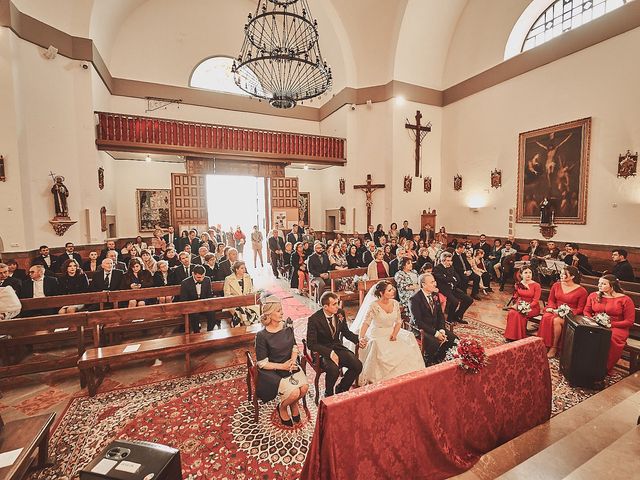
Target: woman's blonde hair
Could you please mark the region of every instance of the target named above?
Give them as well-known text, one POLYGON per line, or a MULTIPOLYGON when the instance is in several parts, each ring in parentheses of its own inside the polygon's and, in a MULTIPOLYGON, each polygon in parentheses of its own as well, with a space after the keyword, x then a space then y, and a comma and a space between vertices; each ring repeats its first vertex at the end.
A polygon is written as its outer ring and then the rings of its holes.
POLYGON ((268 326, 271 322, 270 316, 279 309, 282 310, 282 305, 280 301, 277 297, 269 297, 262 303, 261 307, 261 311, 260 320, 263 326, 268 326))

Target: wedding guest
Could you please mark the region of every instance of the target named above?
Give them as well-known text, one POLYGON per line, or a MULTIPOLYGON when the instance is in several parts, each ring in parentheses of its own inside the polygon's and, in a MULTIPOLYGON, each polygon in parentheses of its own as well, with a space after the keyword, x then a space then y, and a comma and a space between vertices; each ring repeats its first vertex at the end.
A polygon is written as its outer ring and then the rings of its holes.
MULTIPOLYGON (((161 260, 157 262, 157 269, 153 276, 153 287, 160 287, 167 286, 171 285, 169 266, 168 262, 165 260, 161 260)), ((157 297, 157 301, 162 304, 167 303, 171 303, 173 300, 173 296, 160 296, 162 297, 157 297)))
POLYGON ((553 241, 549 241, 548 243, 547 241, 547 251, 545 256, 543 257, 546 259, 558 259, 559 257, 560 251, 559 249, 553 241))
MULTIPOLYGON (((405 258, 405 251, 403 247, 398 247, 396 251, 396 256, 389 264, 389 277, 395 277, 395 275, 399 269, 399 263, 402 258, 405 258)), ((406 257, 409 258, 411 257, 406 257)))
POLYGON ((433 272, 439 291, 447 298, 447 320, 450 322, 456 322, 464 324, 469 323, 464 318, 464 314, 473 303, 473 299, 466 294, 462 287, 464 281, 459 278, 457 273, 453 267, 453 255, 449 252, 445 251, 440 255, 441 263, 434 267, 433 272))
POLYGON ((436 239, 439 244, 445 247, 448 243, 448 235, 444 226, 442 226, 439 230, 439 231, 436 235, 436 239))
POLYGON ((405 243, 404 248, 405 252, 405 256, 409 256, 412 260, 412 261, 416 262, 418 258, 418 254, 415 250, 415 244, 413 240, 407 240, 405 243))
POLYGON ((399 233, 397 223, 393 222, 390 226, 389 230, 387 234, 387 237, 390 242, 394 240, 395 239, 397 243, 397 241, 399 237, 399 233))
MULTIPOLYGON (((211 298, 213 297, 210 279, 205 276, 205 268, 201 265, 193 265, 192 274, 180 282, 180 290, 179 301, 192 301, 211 298)), ((193 333, 199 333, 201 328, 200 324, 202 320, 206 320, 207 324, 207 331, 213 331, 215 324, 220 328, 221 324, 221 320, 215 318, 215 314, 212 310, 203 312, 193 313, 189 314, 190 328, 193 333)))
POLYGON ((192 263, 195 265, 203 265, 204 267, 205 261, 205 257, 210 251, 207 245, 205 244, 204 244, 199 247, 198 252, 198 256, 192 259, 192 263))
POLYGON ((294 247, 294 250, 291 256, 291 273, 290 286, 294 289, 298 289, 301 294, 308 294, 309 274, 307 270, 307 266, 305 262, 306 258, 304 251, 302 242, 297 242, 294 247))
POLYGON ((315 284, 316 297, 315 300, 319 304, 320 297, 324 292, 327 287, 329 276, 330 265, 328 256, 324 249, 324 245, 320 242, 316 242, 314 246, 314 254, 308 257, 307 263, 310 282, 315 284))
MULTIPOLYGON (((224 297, 246 295, 254 293, 253 282, 250 276, 247 272, 245 262, 241 261, 235 261, 232 267, 233 273, 225 278, 223 289, 224 297)), ((258 305, 238 308, 232 308, 228 310, 232 316, 232 326, 244 325, 248 325, 252 324, 259 314, 258 305), (253 313, 248 311, 252 309, 253 313)))
POLYGON ((493 292, 490 286, 491 276, 484 261, 485 251, 479 248, 475 250, 473 259, 470 261, 473 273, 480 278, 479 287, 486 296, 488 292, 493 292))
POLYGON ((168 245, 166 241, 163 236, 163 230, 158 228, 159 229, 155 229, 151 241, 151 249, 154 255, 160 258, 167 249, 168 245))
POLYGON ((225 247, 225 256, 217 262, 216 281, 224 281, 224 279, 232 273, 232 265, 238 260, 239 254, 235 248, 225 247))
POLYGON ((264 402, 268 402, 279 396, 278 414, 282 423, 286 426, 291 427, 293 423, 301 421, 299 401, 308 391, 308 380, 298 363, 299 352, 292 327, 284 327, 282 305, 276 297, 271 296, 263 301, 260 319, 265 328, 256 334, 255 344, 257 363, 260 370, 257 382, 256 395, 264 402))
POLYGON ((363 365, 360 377, 360 384, 374 383, 396 377, 404 374, 422 369, 425 365, 417 341, 412 333, 401 328, 402 322, 399 303, 395 300, 396 290, 390 281, 382 280, 372 287, 365 298, 350 329, 359 331, 358 338, 367 340, 366 347, 360 349, 359 358, 363 365))
POLYGON ((513 276, 514 266, 516 260, 517 250, 512 245, 511 241, 506 241, 504 247, 501 251, 501 255, 498 263, 494 265, 494 270, 500 281, 500 291, 504 291, 504 286, 507 280, 513 276))
MULTIPOLYGON (((129 262, 129 266, 127 272, 123 275, 120 287, 121 290, 125 290, 129 289, 136 290, 142 288, 148 288, 153 286, 153 280, 151 272, 144 270, 142 261, 138 258, 132 258, 129 262)), ((143 306, 152 303, 149 299, 141 300, 132 299, 128 301, 128 308, 139 306, 143 306)))
POLYGON ((142 249, 147 249, 148 247, 146 243, 141 236, 137 236, 134 243, 133 243, 135 251, 136 251, 136 256, 140 257, 142 249))
POLYGON ((574 266, 579 270, 581 274, 588 275, 593 275, 593 271, 588 259, 588 257, 580 252, 580 246, 576 243, 569 243, 565 245, 565 249, 567 254, 564 259, 564 262, 568 265, 574 266))
POLYGON ((284 250, 282 252, 282 261, 281 265, 282 271, 286 278, 289 279, 291 274, 290 272, 291 266, 291 256, 293 252, 293 246, 290 242, 286 242, 284 246, 284 250))
POLYGON ((632 266, 627 259, 628 253, 625 249, 616 249, 612 251, 612 259, 615 263, 615 266, 613 267, 612 274, 620 281, 635 282, 635 274, 632 266))
POLYGON ((635 315, 635 307, 631 298, 624 293, 617 278, 613 275, 607 274, 600 278, 598 284, 598 292, 594 292, 589 295, 586 302, 584 313, 586 316, 591 317, 601 313, 606 313, 609 317, 612 332, 611 341, 607 363, 607 368, 610 375, 614 367, 620 358, 630 332, 630 328, 634 325, 635 315))
POLYGON ((19 315, 21 310, 21 303, 14 289, 9 285, 5 286, 0 286, 0 320, 9 320, 19 315))
POLYGON ((474 250, 481 249, 484 251, 485 256, 489 255, 492 249, 491 245, 486 241, 486 236, 485 234, 481 234, 479 238, 479 242, 472 246, 474 250))
POLYGON ((433 229, 431 225, 427 223, 423 227, 420 232, 420 240, 421 240, 426 244, 424 245, 428 245, 431 239, 434 238, 434 233, 433 229))
POLYGON ((362 370, 362 363, 341 341, 342 336, 362 348, 366 348, 366 339, 360 340, 357 334, 353 333, 348 327, 346 313, 339 306, 339 298, 334 292, 325 292, 320 299, 322 308, 309 317, 307 329, 307 343, 309 348, 321 355, 323 367, 326 372, 325 383, 325 397, 331 396, 335 393, 348 391, 362 370), (334 386, 343 367, 347 369, 338 385, 334 386))
POLYGON ((206 232, 202 232, 200 236, 200 245, 198 249, 202 247, 203 246, 207 247, 207 251, 210 252, 214 252, 216 247, 216 243, 212 240, 210 235, 206 232))
POLYGON ((487 269, 491 275, 499 279, 499 272, 495 270, 495 265, 499 264, 503 246, 502 245, 502 241, 499 239, 495 239, 492 247, 489 253, 485 257, 485 262, 487 269))
POLYGON ((520 269, 521 281, 516 283, 513 296, 513 305, 511 306, 507 316, 507 323, 504 336, 508 340, 518 340, 526 337, 526 328, 528 320, 540 314, 540 304, 541 288, 539 284, 533 280, 533 272, 530 266, 525 266, 520 269), (520 311, 521 305, 530 310, 527 312, 520 311))
POLYGON ((385 244, 383 248, 384 257, 384 261, 388 263, 392 261, 395 257, 396 256, 392 253, 392 249, 391 244, 385 244))
POLYGON ((348 251, 346 256, 347 264, 348 268, 351 269, 360 268, 361 262, 358 254, 358 250, 355 244, 353 244, 348 247, 348 251))
POLYGON ((284 263, 283 254, 285 243, 282 237, 279 236, 277 228, 273 230, 267 241, 267 246, 273 274, 276 278, 280 278, 280 271, 284 268, 288 269, 290 264, 288 263, 284 263))
POLYGON ((561 336, 563 329, 565 318, 559 314, 557 310, 560 305, 566 305, 570 308, 573 315, 582 315, 588 295, 587 290, 580 285, 581 275, 575 267, 567 266, 560 271, 560 281, 553 284, 550 291, 545 310, 540 323, 538 332, 538 336, 542 338, 549 349, 548 354, 548 358, 554 358, 559 351, 561 346, 561 336))
POLYGON ((344 270, 348 268, 347 259, 343 256, 341 250, 341 246, 337 243, 333 243, 330 249, 331 253, 329 254, 329 258, 331 269, 336 270, 344 270))
POLYGON ((407 220, 403 220, 403 227, 399 232, 399 237, 404 238, 407 240, 412 240, 413 238, 413 232, 411 228, 409 228, 409 224, 407 220))
MULTIPOLYGON (((86 275, 80 267, 79 263, 75 260, 68 259, 62 263, 61 270, 62 274, 58 279, 60 295, 69 295, 89 292, 89 283, 86 275)), ((61 307, 58 312, 59 314, 74 313, 84 308, 84 304, 75 304, 61 307)))
POLYGON ((264 240, 262 232, 259 229, 257 225, 254 225, 253 230, 251 234, 251 241, 253 253, 254 268, 257 268, 257 257, 260 257, 261 267, 264 267, 263 254, 263 240, 264 240))
POLYGON ((426 262, 422 267, 419 273, 420 274, 427 273, 432 274, 433 272, 434 265, 432 263, 426 262))
POLYGON ((225 255, 224 251, 226 246, 224 243, 218 243, 216 247, 215 252, 216 261, 218 261, 224 257, 225 255))
POLYGON ((381 247, 382 245, 381 240, 382 236, 386 238, 386 234, 384 231, 383 226, 382 224, 378 224, 374 233, 374 239, 373 239, 376 246, 381 247))
MULTIPOLYGON (((35 264, 30 267, 28 272, 30 279, 22 283, 21 298, 40 298, 59 295, 59 287, 57 279, 53 276, 45 276, 45 266, 41 264, 35 264)), ((57 309, 50 309, 31 310, 22 313, 22 316, 52 315, 56 313, 57 309)))
POLYGON ((406 319, 409 317, 409 300, 414 293, 419 289, 418 278, 418 274, 413 268, 413 263, 410 258, 403 257, 403 258, 399 260, 399 269, 394 277, 396 284, 401 310, 402 317, 406 319))
POLYGON ((147 249, 143 249, 141 252, 140 257, 142 261, 144 270, 147 270, 153 276, 157 270, 157 262, 152 256, 151 252, 147 249))
POLYGON ((14 293, 20 297, 21 293, 22 285, 22 281, 16 277, 10 276, 9 268, 8 264, 0 263, 0 287, 12 287, 14 293))
POLYGON ((27 272, 23 269, 18 268, 18 265, 15 259, 7 259, 5 263, 8 267, 8 277, 16 278, 22 282, 28 280, 27 272))
POLYGON ((217 274, 218 262, 215 254, 211 253, 207 253, 204 258, 204 263, 203 265, 205 269, 205 275, 213 281, 217 278, 217 274))
POLYGON ((39 247, 39 255, 32 261, 31 265, 42 265, 45 269, 45 275, 50 276, 55 276, 54 270, 56 269, 55 260, 50 254, 50 250, 48 246, 43 245, 39 247))
POLYGON ((368 267, 370 263, 374 260, 374 256, 376 249, 375 243, 372 241, 366 241, 366 248, 362 255, 362 260, 361 262, 363 267, 368 267))
POLYGON ((98 253, 95 251, 91 251, 89 254, 89 260, 85 261, 82 267, 84 271, 93 272, 94 272, 98 269, 99 265, 98 258, 98 253))
POLYGON ((418 250, 418 258, 415 263, 414 266, 416 271, 420 271, 422 267, 425 263, 433 263, 433 259, 429 257, 429 252, 427 247, 423 247, 418 250))
POLYGON ((371 262, 367 265, 367 274, 368 278, 373 280, 385 278, 389 277, 389 267, 388 263, 384 261, 384 252, 381 248, 377 248, 373 253, 373 258, 371 262))

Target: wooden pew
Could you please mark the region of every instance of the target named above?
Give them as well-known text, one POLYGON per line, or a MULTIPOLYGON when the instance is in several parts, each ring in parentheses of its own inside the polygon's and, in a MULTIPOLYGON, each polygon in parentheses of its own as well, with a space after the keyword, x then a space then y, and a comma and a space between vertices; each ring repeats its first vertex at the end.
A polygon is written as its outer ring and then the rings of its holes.
POLYGON ((18 480, 24 478, 33 461, 33 453, 38 449, 36 468, 41 469, 49 464, 48 451, 49 433, 55 417, 55 413, 51 413, 9 422, 5 424, 0 415, 0 453, 22 449, 16 460, 10 465, 0 469, 0 480, 18 480))
POLYGON ((391 277, 384 278, 375 280, 368 280, 364 282, 358 282, 358 288, 357 286, 358 294, 359 306, 361 306, 363 302, 365 296, 368 291, 378 282, 383 280, 387 281, 391 283, 395 286, 395 278, 391 277))
MULTIPOLYGON (((620 285, 625 292, 626 293, 640 293, 640 283, 623 281, 620 281, 620 285)), ((597 287, 598 283, 599 277, 592 276, 582 275, 581 279, 581 284, 586 287, 586 285, 592 285, 597 287)))
POLYGON ((78 361, 82 378, 86 379, 90 395, 94 395, 104 376, 103 367, 117 365, 141 359, 155 358, 179 354, 184 354, 187 374, 191 372, 190 353, 211 348, 233 345, 252 340, 257 332, 262 329, 262 325, 256 324, 246 327, 238 327, 194 334, 189 333, 189 314, 257 304, 256 295, 251 295, 208 299, 185 302, 94 312, 88 314, 88 325, 94 333, 94 347, 87 350, 78 361), (130 323, 141 318, 152 320, 180 316, 184 317, 185 334, 159 339, 137 341, 130 344, 122 344, 102 347, 102 329, 108 325, 130 323))
POLYGON ((21 299, 22 308, 22 312, 34 310, 53 309, 58 309, 63 306, 83 304, 85 305, 98 304, 100 309, 104 309, 104 304, 108 302, 108 291, 101 292, 91 292, 78 294, 53 296, 38 298, 29 298, 21 299))
POLYGON ((337 291, 337 281, 341 279, 357 276, 361 276, 367 273, 367 268, 355 268, 357 269, 336 270, 332 270, 327 273, 329 274, 330 288, 331 292, 336 293, 341 301, 348 301, 355 300, 359 297, 357 287, 352 291, 337 291))

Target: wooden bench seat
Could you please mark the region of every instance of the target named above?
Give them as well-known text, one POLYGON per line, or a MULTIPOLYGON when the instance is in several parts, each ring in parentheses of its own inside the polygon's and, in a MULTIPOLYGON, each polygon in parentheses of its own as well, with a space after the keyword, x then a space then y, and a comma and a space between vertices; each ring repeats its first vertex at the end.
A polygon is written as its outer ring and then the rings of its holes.
POLYGON ((385 278, 374 280, 369 280, 362 282, 358 282, 357 291, 358 289, 358 296, 359 306, 361 306, 363 302, 364 298, 367 293, 374 285, 380 281, 384 280, 389 282, 396 286, 395 279, 392 277, 385 278))
POLYGON ((22 449, 17 458, 11 465, 0 468, 0 480, 19 480, 24 478, 33 461, 33 454, 38 448, 37 463, 37 468, 44 468, 48 463, 48 446, 50 429, 56 414, 52 413, 9 422, 4 424, 0 416, 0 453, 10 452, 18 449, 22 449))
POLYGON ((38 298, 29 298, 21 299, 22 309, 22 317, 27 312, 35 310, 52 309, 59 309, 64 306, 84 304, 85 305, 98 304, 101 310, 108 301, 108 292, 92 292, 68 295, 61 295, 38 298))
POLYGON ((336 293, 341 301, 350 301, 358 299, 358 293, 356 286, 353 291, 338 290, 338 281, 342 279, 358 276, 361 276, 367 273, 367 268, 356 268, 355 269, 337 270, 332 270, 327 273, 329 274, 330 288, 331 292, 336 293))
POLYGON ((250 326, 216 330, 204 333, 187 334, 158 339, 146 340, 126 345, 115 345, 88 349, 78 361, 78 366, 86 378, 90 396, 95 395, 97 388, 102 381, 103 375, 101 367, 117 365, 143 359, 163 357, 180 354, 185 354, 186 369, 187 375, 191 374, 191 363, 190 354, 198 351, 216 347, 230 346, 253 340, 256 333, 262 329, 262 324, 255 324, 250 326))
POLYGON ((623 350, 629 353, 629 373, 632 374, 640 370, 640 364, 639 360, 640 356, 640 339, 628 338, 627 340, 627 344, 623 350))

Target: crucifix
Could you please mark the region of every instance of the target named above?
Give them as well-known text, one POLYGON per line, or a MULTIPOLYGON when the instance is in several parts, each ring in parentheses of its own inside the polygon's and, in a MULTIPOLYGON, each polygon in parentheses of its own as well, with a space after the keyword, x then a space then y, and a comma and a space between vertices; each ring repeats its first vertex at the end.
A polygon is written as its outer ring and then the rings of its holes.
POLYGON ((422 142, 427 133, 431 132, 431 122, 423 126, 420 122, 422 118, 422 113, 418 110, 415 117, 416 121, 415 126, 409 123, 408 119, 406 119, 405 128, 410 129, 411 133, 415 138, 415 176, 417 177, 421 176, 420 172, 421 160, 420 150, 422 142))
POLYGON ((367 219, 367 226, 372 224, 371 223, 372 194, 375 190, 385 188, 385 184, 372 184, 372 178, 371 174, 367 174, 366 184, 360 185, 354 185, 353 189, 360 189, 364 191, 366 195, 367 219))

